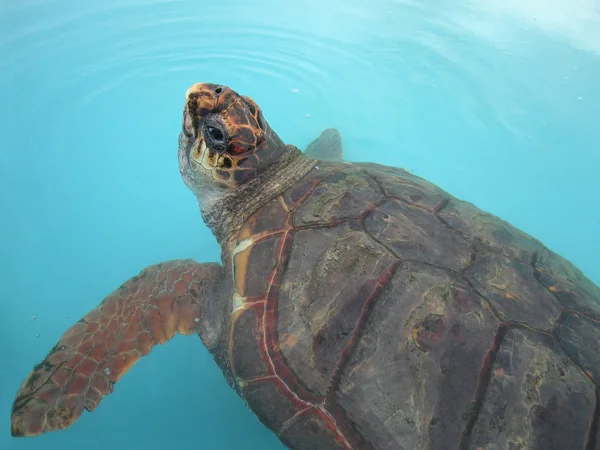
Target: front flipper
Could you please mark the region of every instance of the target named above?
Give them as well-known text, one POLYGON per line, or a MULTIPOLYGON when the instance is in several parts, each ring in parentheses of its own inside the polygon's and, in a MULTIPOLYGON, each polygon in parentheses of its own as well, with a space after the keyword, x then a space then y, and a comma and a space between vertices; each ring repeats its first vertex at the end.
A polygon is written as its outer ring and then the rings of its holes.
POLYGON ((179 333, 190 334, 202 331, 203 313, 218 294, 218 287, 222 269, 219 264, 199 264, 191 260, 178 260, 150 266, 124 284, 78 322, 66 331, 44 360, 34 368, 22 385, 13 404, 11 423, 12 436, 34 436, 46 432, 66 428, 76 421, 85 409, 93 411, 104 396, 112 392, 114 384, 143 356, 149 353, 155 345, 164 343, 179 333))
POLYGON ((320 160, 339 162, 343 162, 343 156, 342 141, 340 133, 334 128, 327 128, 318 137, 307 146, 305 153, 312 158, 320 160))

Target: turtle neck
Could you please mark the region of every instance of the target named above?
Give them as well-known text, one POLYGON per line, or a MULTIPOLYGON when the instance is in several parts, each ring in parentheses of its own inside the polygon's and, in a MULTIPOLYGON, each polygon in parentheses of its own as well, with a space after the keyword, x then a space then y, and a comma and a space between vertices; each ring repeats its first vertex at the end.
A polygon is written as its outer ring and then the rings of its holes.
POLYGON ((279 161, 268 168, 256 178, 238 188, 234 191, 220 198, 209 206, 200 209, 204 221, 211 230, 219 242, 222 243, 229 239, 234 232, 239 229, 250 216, 260 208, 292 186, 309 172, 319 162, 306 155, 296 147, 288 145, 285 153, 279 161))

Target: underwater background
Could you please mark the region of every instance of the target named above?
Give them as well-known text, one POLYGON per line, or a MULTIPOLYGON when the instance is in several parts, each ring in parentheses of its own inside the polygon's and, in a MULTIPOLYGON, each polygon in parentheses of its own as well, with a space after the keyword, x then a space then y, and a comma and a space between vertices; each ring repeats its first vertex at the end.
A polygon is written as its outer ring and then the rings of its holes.
POLYGON ((33 365, 40 361, 65 330, 123 282, 150 264, 172 259, 220 260, 219 246, 202 221, 195 198, 180 180, 176 153, 185 91, 193 82, 208 81, 225 84, 257 101, 274 130, 287 142, 303 148, 326 127, 338 127, 343 137, 346 160, 376 162, 406 168, 526 231, 575 264, 596 283, 600 283, 600 0, 328 0, 219 0, 0 0, 0 395, 0 449, 92 450, 97 449, 283 449, 277 439, 263 427, 227 384, 197 336, 179 336, 138 362, 93 413, 85 413, 70 429, 30 439, 10 438, 10 410, 16 392, 33 365))

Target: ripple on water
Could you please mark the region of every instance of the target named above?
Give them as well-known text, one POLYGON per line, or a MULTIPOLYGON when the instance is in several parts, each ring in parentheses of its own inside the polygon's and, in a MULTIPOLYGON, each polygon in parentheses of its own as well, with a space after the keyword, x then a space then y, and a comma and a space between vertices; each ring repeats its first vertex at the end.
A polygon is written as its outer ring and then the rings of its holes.
MULTIPOLYGON (((252 4, 240 3, 233 8, 228 1, 193 7, 186 1, 135 1, 122 2, 110 1, 72 7, 50 14, 49 6, 39 2, 24 26, 0 44, 14 78, 22 78, 36 84, 45 93, 37 98, 41 107, 62 97, 68 91, 84 108, 113 91, 149 78, 155 86, 182 86, 201 80, 223 82, 241 90, 259 83, 277 93, 289 93, 292 88, 300 88, 300 94, 289 107, 284 103, 269 106, 276 116, 287 108, 296 108, 293 113, 298 120, 317 110, 322 126, 346 125, 348 142, 359 142, 359 147, 374 147, 390 141, 402 148, 423 127, 424 105, 433 98, 442 104, 456 99, 455 114, 462 115, 471 127, 483 131, 492 118, 488 111, 499 111, 495 117, 514 133, 524 124, 517 106, 508 108, 495 93, 508 85, 502 82, 497 90, 484 56, 478 61, 473 55, 482 54, 458 39, 439 38, 439 18, 423 14, 423 5, 409 1, 392 2, 382 19, 382 8, 365 6, 356 2, 337 5, 309 20, 301 5, 283 6, 262 0, 252 4), (389 104, 385 112, 374 104, 389 104), (364 130, 378 130, 376 135, 364 130), (339 92, 345 93, 341 102, 339 92)), ((2 77, 0 82, 11 83, 11 77, 2 77)), ((438 124, 431 122, 430 128, 433 133, 438 124)))
POLYGON ((41 3, 37 14, 30 15, 25 26, 0 43, 0 47, 6 55, 4 64, 13 68, 13 79, 22 75, 43 84, 45 79, 52 80, 47 91, 59 95, 66 90, 82 88, 81 96, 88 101, 133 79, 143 77, 168 78, 173 72, 183 72, 200 79, 205 72, 216 78, 221 76, 233 84, 248 85, 257 74, 288 88, 299 85, 316 98, 326 98, 329 91, 343 84, 345 78, 357 72, 371 73, 371 84, 386 75, 375 71, 367 45, 360 45, 361 38, 366 43, 376 32, 359 20, 355 30, 346 30, 341 36, 305 29, 301 24, 269 23, 268 16, 257 15, 255 6, 247 6, 233 15, 222 5, 208 5, 200 11, 190 11, 188 3, 155 1, 97 4, 46 15, 41 3), (253 12, 257 20, 250 20, 247 13, 253 12), (222 18, 227 14, 227 27, 223 26, 222 18))
MULTIPOLYGON (((181 85, 208 78, 244 89, 255 84, 256 80, 278 92, 289 92, 293 88, 300 88, 303 105, 318 104, 321 114, 337 118, 339 124, 347 119, 358 120, 357 112, 372 101, 373 89, 384 89, 391 102, 410 95, 398 87, 403 83, 392 64, 380 64, 371 56, 388 40, 377 36, 385 30, 373 28, 370 22, 378 9, 337 5, 333 9, 315 8, 316 3, 287 5, 261 0, 254 2, 216 2, 200 5, 187 1, 159 1, 137 0, 78 3, 24 0, 10 6, 0 25, 11 23, 10 32, 0 33, 0 66, 7 69, 0 78, 0 88, 14 97, 4 104, 19 103, 12 86, 36 86, 35 102, 38 108, 47 107, 64 98, 79 99, 79 105, 87 107, 112 91, 145 78, 154 78, 155 85, 181 85), (338 97, 334 92, 348 92, 344 104, 328 104, 338 97), (313 8, 315 18, 306 14, 305 8, 313 8), (356 79, 364 80, 364 85, 356 85, 356 79), (340 22, 347 22, 349 26, 339 27, 340 22)), ((365 127, 376 126, 381 117, 366 110, 365 127)), ((306 105, 301 117, 310 112, 306 105)))
MULTIPOLYGON (((476 23, 481 11, 469 9, 470 1, 455 7, 444 2, 435 10, 411 0, 375 1, 370 6, 358 1, 332 2, 331 8, 320 8, 316 0, 296 4, 263 0, 250 3, 239 0, 201 4, 180 0, 130 0, 72 4, 26 0, 11 4, 0 25, 13 21, 12 33, 0 33, 0 67, 6 69, 0 80, 4 92, 17 78, 37 85, 44 93, 36 98, 41 104, 54 101, 67 91, 84 105, 128 84, 151 78, 155 86, 181 86, 203 79, 225 83, 241 90, 259 83, 280 94, 299 87, 301 93, 295 99, 298 116, 304 117, 316 103, 324 125, 345 124, 349 143, 358 137, 363 147, 392 142, 401 147, 411 141, 424 142, 418 134, 426 123, 430 133, 447 133, 438 117, 459 116, 471 131, 483 133, 499 123, 508 133, 523 138, 531 135, 537 117, 531 113, 533 102, 551 104, 560 112, 565 102, 554 87, 542 89, 533 79, 520 76, 520 60, 508 55, 529 47, 515 45, 500 27, 491 28, 486 39, 474 39, 472 28, 464 28, 464 17, 476 23), (527 90, 529 104, 516 94, 527 90), (364 132, 378 129, 377 135, 364 132)), ((276 115, 288 106, 280 101, 275 107, 276 115)))

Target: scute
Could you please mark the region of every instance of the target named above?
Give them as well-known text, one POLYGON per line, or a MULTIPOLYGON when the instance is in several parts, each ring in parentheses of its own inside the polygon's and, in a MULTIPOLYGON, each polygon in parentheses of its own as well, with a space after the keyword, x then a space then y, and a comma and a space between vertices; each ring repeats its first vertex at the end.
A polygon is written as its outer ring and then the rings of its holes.
POLYGON ((349 167, 340 164, 330 163, 321 163, 318 170, 315 169, 310 173, 281 195, 288 210, 292 210, 305 200, 308 195, 321 183, 330 176, 334 175, 349 167))
POLYGON ((275 235, 255 242, 248 242, 248 246, 241 245, 242 250, 234 255, 236 287, 238 294, 244 297, 257 297, 264 296, 267 290, 269 278, 277 263, 277 250, 281 241, 281 236, 275 235))
POLYGON ((350 170, 346 170, 333 175, 317 186, 307 199, 294 213, 293 224, 297 227, 318 224, 329 224, 343 219, 356 218, 373 205, 384 198, 374 181, 363 175, 350 170))
POLYGON ((232 322, 232 332, 231 341, 235 343, 230 352, 231 353, 232 365, 235 376, 242 381, 254 378, 268 373, 268 369, 267 364, 263 357, 262 344, 259 325, 260 321, 256 308, 250 308, 238 312, 235 318, 232 322))
POLYGON ((386 197, 398 199, 429 211, 432 212, 443 205, 450 196, 443 190, 422 178, 416 176, 405 170, 371 163, 362 163, 357 165, 364 169, 366 174, 378 183, 379 188, 386 197))
POLYGON ((533 267, 516 260, 512 260, 502 255, 493 253, 481 253, 476 256, 472 264, 465 272, 464 276, 493 306, 502 320, 522 322, 539 329, 550 329, 555 325, 563 308, 553 295, 535 279, 533 267))
POLYGON ((389 199, 365 218, 364 225, 366 230, 370 235, 393 251, 396 256, 402 259, 415 260, 456 271, 464 269, 469 263, 471 256, 470 245, 461 235, 449 229, 437 219, 435 215, 412 205, 393 199, 389 199))
POLYGON ((288 211, 284 205, 283 201, 278 198, 270 202, 264 207, 249 217, 237 235, 238 243, 250 237, 255 237, 265 233, 272 232, 282 229, 286 223, 288 211))
POLYGON ((325 395, 330 387, 337 360, 343 347, 351 336, 370 294, 375 290, 377 284, 393 265, 394 257, 382 246, 370 239, 357 224, 343 223, 330 228, 300 230, 296 232, 291 251, 291 257, 281 283, 278 305, 278 319, 277 328, 280 339, 280 348, 290 367, 313 393, 325 395), (293 346, 288 345, 288 336, 294 336, 293 346))
POLYGON ((571 308, 592 316, 600 320, 600 288, 593 283, 576 267, 564 258, 547 249, 543 249, 536 256, 534 264, 537 279, 562 302, 566 308, 571 308))
POLYGON ((454 230, 458 232, 475 245, 477 249, 494 251, 510 258, 515 259, 527 264, 531 264, 534 255, 544 248, 541 242, 499 218, 493 215, 480 210, 471 203, 451 198, 448 202, 437 214, 442 221, 454 230))
POLYGON ((243 394, 246 401, 253 410, 260 412, 260 420, 267 426, 276 432, 279 431, 286 421, 292 419, 298 410, 297 405, 286 395, 281 391, 279 383, 272 379, 251 382, 243 388, 243 394))
POLYGON ((487 391, 472 433, 469 449, 483 448, 493 450, 516 449, 549 450, 584 449, 595 404, 595 386, 584 374, 560 349, 556 343, 548 336, 525 329, 516 328, 508 331, 501 344, 492 367, 487 391))
POLYGON ((588 318, 573 314, 568 314, 560 326, 557 333, 557 338, 567 354, 591 377, 598 383, 600 383, 600 323, 593 321, 588 318))
POLYGON ((289 443, 294 449, 301 450, 346 450, 346 447, 327 430, 321 420, 311 414, 302 414, 291 425, 281 432, 280 437, 284 443, 289 443))
POLYGON ((336 400, 353 420, 362 434, 369 436, 376 448, 381 450, 410 449, 456 449, 466 422, 477 385, 481 363, 492 344, 498 321, 487 308, 484 300, 468 287, 443 271, 419 263, 406 263, 400 267, 374 306, 354 355, 348 361, 342 374, 340 388, 336 395, 336 400))

